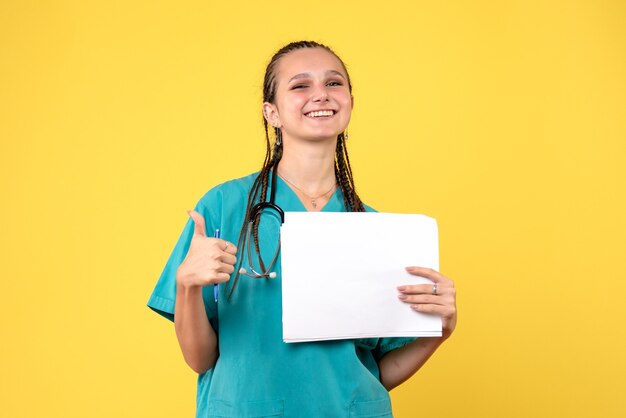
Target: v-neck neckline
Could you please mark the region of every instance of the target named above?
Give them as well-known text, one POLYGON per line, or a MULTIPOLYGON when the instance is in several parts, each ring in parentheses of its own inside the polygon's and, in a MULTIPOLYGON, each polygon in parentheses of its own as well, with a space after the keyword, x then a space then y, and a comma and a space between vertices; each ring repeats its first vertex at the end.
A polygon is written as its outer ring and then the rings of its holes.
MULTIPOLYGON (((277 177, 277 189, 279 188, 278 181, 281 183, 281 188, 283 187, 287 189, 288 193, 292 195, 293 200, 295 200, 300 207, 300 211, 310 212, 314 213, 316 211, 309 211, 304 204, 298 195, 284 179, 276 173, 275 174, 277 177)), ((337 206, 336 203, 338 199, 337 195, 341 193, 340 188, 336 187, 335 191, 331 195, 328 200, 324 205, 319 211, 320 212, 342 211, 339 209, 333 210, 333 206, 337 206)))

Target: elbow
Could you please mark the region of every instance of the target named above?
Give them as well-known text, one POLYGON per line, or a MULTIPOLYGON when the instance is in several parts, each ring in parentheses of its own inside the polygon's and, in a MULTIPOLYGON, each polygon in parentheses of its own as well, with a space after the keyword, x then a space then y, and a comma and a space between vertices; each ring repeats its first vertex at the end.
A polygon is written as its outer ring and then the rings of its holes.
POLYGON ((185 360, 187 364, 192 370, 198 374, 202 374, 211 369, 215 366, 217 359, 217 353, 208 356, 204 356, 200 357, 192 358, 185 356, 185 360))
POLYGON ((409 367, 400 360, 402 359, 398 357, 399 349, 386 354, 379 362, 379 379, 385 390, 390 391, 410 378, 415 373, 416 369, 409 367))
POLYGON ((195 365, 188 363, 188 364, 193 371, 198 374, 202 374, 211 369, 213 367, 207 367, 209 366, 203 367, 203 365, 195 365))
POLYGON ((389 392, 400 384, 396 381, 394 379, 395 376, 388 376, 387 373, 382 373, 382 369, 379 378, 380 382, 387 391, 389 392))
POLYGON ((381 375, 381 377, 380 381, 384 388, 389 392, 393 389, 398 386, 402 383, 407 380, 407 379, 400 381, 391 381, 388 379, 384 379, 381 375))

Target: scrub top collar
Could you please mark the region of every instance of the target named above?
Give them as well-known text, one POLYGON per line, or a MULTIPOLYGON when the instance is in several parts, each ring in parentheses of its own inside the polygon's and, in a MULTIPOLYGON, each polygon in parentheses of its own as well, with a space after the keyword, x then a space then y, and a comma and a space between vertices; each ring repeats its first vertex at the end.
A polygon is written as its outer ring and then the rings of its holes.
MULTIPOLYGON (((293 189, 278 175, 277 178, 276 194, 278 202, 277 205, 281 206, 281 201, 286 199, 289 204, 283 210, 287 211, 291 210, 296 211, 308 211, 293 189), (284 199, 279 199, 280 196, 284 199)), ((340 187, 337 187, 325 205, 321 208, 320 212, 340 212, 345 211, 342 193, 340 187)))

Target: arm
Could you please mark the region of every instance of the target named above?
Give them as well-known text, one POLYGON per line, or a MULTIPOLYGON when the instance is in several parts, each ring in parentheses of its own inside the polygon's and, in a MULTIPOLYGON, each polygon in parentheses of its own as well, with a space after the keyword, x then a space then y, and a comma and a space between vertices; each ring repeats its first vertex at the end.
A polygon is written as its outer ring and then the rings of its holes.
POLYGON ((178 269, 176 278, 177 286, 174 320, 176 333, 183 356, 188 365, 197 373, 203 373, 214 366, 218 357, 218 349, 217 336, 207 317, 202 292, 203 287, 228 281, 236 263, 236 247, 232 244, 219 239, 207 237, 204 218, 198 213, 190 210, 190 215, 194 221, 195 227, 187 256, 178 269))
POLYGON ((177 288, 175 312, 175 329, 177 338, 186 363, 197 373, 203 373, 215 365, 218 355, 217 336, 207 317, 202 296, 202 287, 196 286, 186 286, 177 280, 177 288))
POLYGON ((420 338, 405 346, 391 351, 382 357, 379 362, 380 376, 381 382, 388 391, 402 383, 419 370, 443 342, 451 335, 455 328, 457 320, 456 303, 456 292, 453 281, 431 269, 416 267, 408 267, 407 271, 412 274, 424 277, 432 280, 434 284, 423 284, 402 286, 398 288, 400 292, 399 299, 406 303, 410 304, 411 308, 419 312, 440 315, 442 319, 442 337, 432 338, 420 338))
POLYGON ((432 338, 419 338, 403 347, 391 351, 382 357, 379 362, 380 378, 382 385, 389 391, 404 382, 420 369, 443 342, 442 338, 432 338))

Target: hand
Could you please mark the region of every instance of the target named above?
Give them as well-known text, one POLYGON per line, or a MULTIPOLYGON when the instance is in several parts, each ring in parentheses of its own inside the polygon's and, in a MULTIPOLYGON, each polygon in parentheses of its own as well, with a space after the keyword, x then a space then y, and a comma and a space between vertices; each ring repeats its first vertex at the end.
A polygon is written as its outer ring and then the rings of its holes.
POLYGON ((447 339, 455 329, 457 320, 456 299, 456 292, 453 281, 433 269, 418 267, 407 267, 406 269, 410 274, 423 277, 431 280, 435 284, 426 284, 408 285, 397 287, 400 292, 399 299, 406 303, 411 304, 411 308, 419 312, 439 315, 442 319, 442 335, 443 339, 447 339))
POLYGON ((188 252, 184 260, 179 267, 177 273, 177 282, 181 285, 189 287, 199 287, 228 281, 234 270, 234 266, 237 260, 235 256, 237 252, 236 246, 229 242, 216 238, 211 238, 206 236, 206 229, 204 217, 195 211, 188 212, 194 223, 194 231, 188 252))

